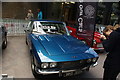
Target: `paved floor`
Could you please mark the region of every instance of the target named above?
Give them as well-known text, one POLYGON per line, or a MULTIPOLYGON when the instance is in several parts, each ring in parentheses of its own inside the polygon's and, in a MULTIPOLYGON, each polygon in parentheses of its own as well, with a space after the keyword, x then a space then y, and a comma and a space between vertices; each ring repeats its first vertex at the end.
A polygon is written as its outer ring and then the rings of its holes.
POLYGON ((6 73, 11 76, 13 76, 17 78, 33 78, 33 77, 30 66, 30 58, 27 45, 26 45, 25 41, 25 37, 24 36, 22 37, 8 37, 8 44, 7 48, 3 51, 2 58, 2 64, 3 62, 2 67, 3 65, 2 69, 2 73, 6 73))
MULTIPOLYGON (((2 60, 2 73, 5 73, 9 75, 10 76, 14 76, 16 78, 34 78, 34 76, 32 74, 30 66, 30 57, 29 53, 28 48, 25 42, 25 37, 23 36, 19 37, 8 37, 8 44, 7 48, 3 51, 2 60)), ((74 79, 80 80, 80 78, 102 78, 103 74, 103 68, 102 68, 104 60, 106 56, 106 54, 100 54, 99 53, 100 57, 98 61, 98 66, 91 68, 89 72, 85 72, 77 76, 68 78, 66 79, 65 77, 65 80, 76 80, 74 79)), ((120 80, 120 77, 119 78, 120 80)))

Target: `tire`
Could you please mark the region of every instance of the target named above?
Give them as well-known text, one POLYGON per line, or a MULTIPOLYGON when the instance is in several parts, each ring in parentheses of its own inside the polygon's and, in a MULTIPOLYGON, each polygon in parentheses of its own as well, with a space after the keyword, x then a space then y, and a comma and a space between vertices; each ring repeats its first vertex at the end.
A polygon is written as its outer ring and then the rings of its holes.
POLYGON ((31 69, 34 76, 36 79, 38 77, 37 73, 35 71, 35 66, 34 61, 34 57, 35 56, 31 55, 31 69))
POLYGON ((28 45, 27 38, 26 39, 26 45, 28 45))
POLYGON ((90 66, 85 70, 88 72, 89 72, 90 68, 90 66))
POLYGON ((36 73, 35 68, 36 66, 34 60, 35 62, 35 59, 33 55, 31 55, 31 69, 33 74, 36 79, 43 79, 43 76, 36 73))
POLYGON ((2 48, 5 49, 7 46, 7 37, 5 37, 5 39, 2 44, 2 48))

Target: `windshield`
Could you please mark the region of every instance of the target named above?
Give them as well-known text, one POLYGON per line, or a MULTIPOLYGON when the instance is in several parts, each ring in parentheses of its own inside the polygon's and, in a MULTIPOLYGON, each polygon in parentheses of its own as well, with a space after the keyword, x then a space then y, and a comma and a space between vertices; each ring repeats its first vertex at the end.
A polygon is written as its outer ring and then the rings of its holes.
POLYGON ((96 30, 95 31, 100 33, 103 34, 103 29, 104 31, 105 26, 99 25, 97 27, 96 25, 96 30))
POLYGON ((40 25, 37 26, 42 29, 45 33, 50 34, 61 34, 59 35, 66 34, 67 33, 63 23, 59 23, 49 22, 40 22, 40 25))

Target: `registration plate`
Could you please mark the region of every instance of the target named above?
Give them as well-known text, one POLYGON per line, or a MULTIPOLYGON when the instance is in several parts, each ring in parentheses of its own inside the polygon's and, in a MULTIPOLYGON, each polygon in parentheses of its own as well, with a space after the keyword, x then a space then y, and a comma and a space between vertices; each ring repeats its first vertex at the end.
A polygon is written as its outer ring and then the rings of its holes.
POLYGON ((67 72, 69 73, 65 73, 64 77, 71 76, 73 75, 73 72, 67 72))
POLYGON ((65 72, 64 77, 76 75, 80 74, 82 71, 80 70, 75 70, 77 71, 69 72, 66 73, 65 72))

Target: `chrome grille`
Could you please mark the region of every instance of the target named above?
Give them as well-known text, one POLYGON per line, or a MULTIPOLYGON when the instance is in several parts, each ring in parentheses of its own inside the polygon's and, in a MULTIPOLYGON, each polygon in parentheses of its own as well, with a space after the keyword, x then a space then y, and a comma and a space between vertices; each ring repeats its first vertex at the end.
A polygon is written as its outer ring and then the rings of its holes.
POLYGON ((81 67, 85 64, 85 60, 83 60, 82 63, 80 61, 76 61, 64 62, 60 63, 60 68, 63 69, 76 69, 81 67))
POLYGON ((103 45, 101 44, 97 44, 97 47, 103 47, 103 45))

